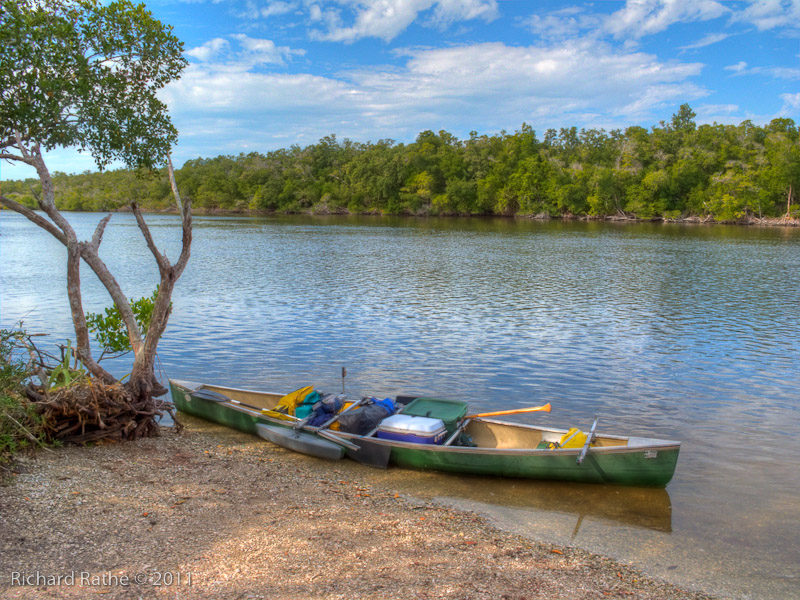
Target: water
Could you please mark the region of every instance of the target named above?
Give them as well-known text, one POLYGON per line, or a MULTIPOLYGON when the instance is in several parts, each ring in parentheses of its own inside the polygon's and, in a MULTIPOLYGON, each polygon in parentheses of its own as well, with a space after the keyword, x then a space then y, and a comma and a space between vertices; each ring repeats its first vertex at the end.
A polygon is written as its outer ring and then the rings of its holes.
MULTIPOLYGON (((350 217, 196 217, 191 261, 175 290, 173 316, 159 351, 168 376, 285 392, 313 382, 321 389, 341 390, 340 367, 348 366, 347 391, 384 395, 423 393, 467 400, 477 410, 553 403, 554 413, 519 416, 519 421, 588 428, 598 414, 600 431, 683 440, 676 477, 665 492, 530 482, 502 482, 393 470, 368 475, 378 481, 484 513, 501 526, 535 537, 571 543, 617 557, 668 580, 738 598, 799 598, 800 515, 800 413, 796 378, 800 370, 800 230, 710 226, 350 217)), ((65 290, 65 252, 59 244, 20 216, 0 213, 0 326, 9 327, 22 318, 30 331, 48 331, 54 342, 73 337, 65 290)), ((157 270, 131 215, 117 214, 107 230, 101 253, 130 297, 149 295, 157 283, 157 270)), ((178 219, 170 215, 149 216, 155 238, 174 261, 179 251, 178 219)), ((111 302, 85 267, 85 310, 99 311, 111 302)), ((89 238, 101 215, 77 214, 68 216, 84 238, 89 238)))

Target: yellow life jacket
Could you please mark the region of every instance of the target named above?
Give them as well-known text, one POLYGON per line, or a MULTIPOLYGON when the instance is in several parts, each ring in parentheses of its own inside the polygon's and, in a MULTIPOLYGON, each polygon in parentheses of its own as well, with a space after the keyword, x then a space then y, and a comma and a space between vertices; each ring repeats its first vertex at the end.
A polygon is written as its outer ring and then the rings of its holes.
POLYGON ((559 448, 581 448, 586 444, 587 434, 583 433, 580 429, 573 427, 568 430, 560 439, 558 445, 559 448))
POLYGON ((311 386, 307 386, 294 391, 282 397, 272 411, 290 415, 294 415, 296 407, 301 404, 306 397, 315 390, 313 385, 311 386))

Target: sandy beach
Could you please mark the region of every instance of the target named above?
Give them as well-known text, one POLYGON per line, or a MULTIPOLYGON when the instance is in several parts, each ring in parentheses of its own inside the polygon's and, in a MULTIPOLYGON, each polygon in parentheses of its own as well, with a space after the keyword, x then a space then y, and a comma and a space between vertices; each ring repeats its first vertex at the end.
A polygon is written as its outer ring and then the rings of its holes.
POLYGON ((459 511, 368 484, 332 463, 297 455, 240 432, 186 417, 182 434, 166 428, 160 437, 127 444, 61 448, 22 458, 12 479, 0 487, 0 595, 4 598, 69 598, 270 599, 566 599, 627 598, 672 600, 707 599, 709 595, 685 591, 648 577, 615 561, 577 549, 540 543, 496 529, 474 513, 459 511))

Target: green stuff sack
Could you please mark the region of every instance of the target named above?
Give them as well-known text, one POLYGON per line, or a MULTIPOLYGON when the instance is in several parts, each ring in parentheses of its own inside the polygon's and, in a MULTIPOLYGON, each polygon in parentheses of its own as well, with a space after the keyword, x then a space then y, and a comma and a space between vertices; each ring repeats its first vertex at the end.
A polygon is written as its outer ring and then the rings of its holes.
POLYGON ((322 399, 319 392, 315 390, 305 396, 302 402, 295 407, 295 416, 302 419, 310 415, 313 410, 314 405, 322 399))

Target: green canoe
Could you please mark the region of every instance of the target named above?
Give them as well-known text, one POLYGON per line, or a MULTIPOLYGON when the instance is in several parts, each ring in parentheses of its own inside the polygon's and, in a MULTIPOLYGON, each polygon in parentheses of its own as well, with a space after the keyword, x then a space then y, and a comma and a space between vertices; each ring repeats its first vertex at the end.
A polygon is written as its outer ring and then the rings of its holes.
MULTIPOLYGON (((665 487, 673 477, 681 442, 657 439, 596 434, 587 452, 581 448, 545 448, 546 443, 560 440, 566 430, 511 423, 485 418, 476 418, 459 423, 474 445, 470 446, 454 445, 458 435, 452 435, 441 445, 415 443, 370 437, 369 444, 390 447, 390 464, 401 467, 476 475, 659 487, 665 487), (578 461, 582 451, 586 459, 578 461)), ((179 411, 213 421, 249 433, 258 434, 257 424, 263 424, 292 428, 293 422, 269 412, 285 394, 254 391, 178 380, 169 380, 173 402, 179 411)), ((357 442, 364 437, 342 432, 335 432, 340 438, 357 442)))

